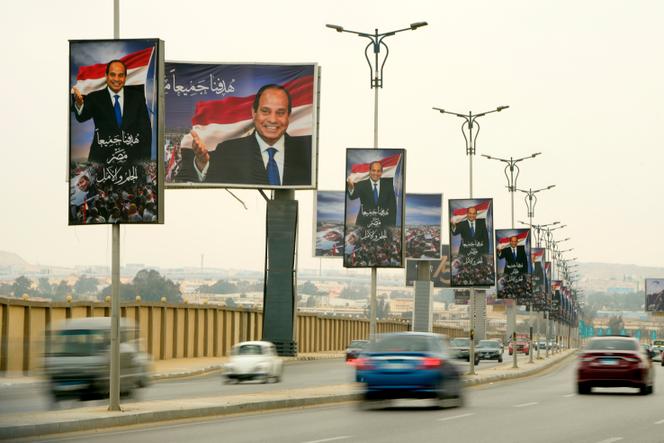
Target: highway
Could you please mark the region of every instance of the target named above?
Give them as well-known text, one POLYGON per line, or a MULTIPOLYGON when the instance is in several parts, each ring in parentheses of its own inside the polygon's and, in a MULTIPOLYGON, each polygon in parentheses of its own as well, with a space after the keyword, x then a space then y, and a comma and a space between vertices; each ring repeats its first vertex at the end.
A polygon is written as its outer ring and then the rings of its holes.
POLYGON ((664 368, 657 365, 655 395, 641 396, 631 389, 600 389, 590 396, 577 396, 574 387, 574 359, 539 376, 513 381, 480 386, 466 390, 466 407, 443 410, 431 409, 421 402, 399 402, 387 409, 366 411, 359 410, 356 403, 223 417, 215 419, 168 424, 163 423, 140 428, 72 435, 47 441, 99 442, 139 441, 143 443, 228 441, 240 443, 267 442, 280 443, 291 442, 312 443, 335 442, 396 442, 427 441, 511 443, 516 442, 573 442, 577 443, 650 442, 664 442, 664 368))
MULTIPOLYGON (((353 369, 341 359, 286 362, 282 383, 272 384, 262 384, 258 382, 246 382, 234 385, 222 383, 220 371, 208 375, 158 381, 143 389, 139 390, 130 398, 123 399, 121 403, 129 403, 137 401, 166 400, 185 398, 192 398, 262 392, 270 390, 335 385, 353 382, 353 369)), ((17 385, 0 389, 0 414, 23 412, 33 412, 46 411, 53 408, 45 384, 35 385, 17 385)), ((58 408, 72 408, 108 404, 108 399, 83 402, 71 400, 59 403, 58 408)), ((494 361, 483 360, 477 369, 492 367, 499 363, 494 361)), ((468 372, 468 362, 457 361, 464 371, 468 372)), ((519 355, 519 359, 524 361, 527 357, 519 355)), ((506 351, 504 357, 507 362, 508 355, 506 351)))

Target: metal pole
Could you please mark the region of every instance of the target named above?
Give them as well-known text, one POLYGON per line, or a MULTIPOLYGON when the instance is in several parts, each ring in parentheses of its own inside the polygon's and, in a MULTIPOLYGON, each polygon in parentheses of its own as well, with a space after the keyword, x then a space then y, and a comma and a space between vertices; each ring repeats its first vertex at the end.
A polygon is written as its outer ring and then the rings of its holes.
MULTIPOLYGON (((470 287, 470 338, 469 361, 469 375, 475 375, 475 365, 474 361, 475 351, 474 337, 475 333, 477 313, 476 311, 477 307, 475 289, 470 287)), ((469 118, 468 122, 469 130, 469 134, 467 150, 469 157, 469 195, 472 200, 473 196, 473 144, 472 131, 473 127, 472 123, 472 112, 469 112, 469 118)))
MULTIPOLYGON (((121 411, 120 402, 120 359, 119 344, 120 302, 119 288, 120 290, 120 224, 112 224, 112 267, 111 271, 112 281, 111 308, 111 338, 110 361, 109 398, 109 411, 121 411)), ((114 19, 113 28, 114 39, 119 39, 119 0, 114 0, 113 5, 113 15, 114 19)))
MULTIPOLYGON (((375 340, 377 331, 377 267, 371 267, 371 283, 370 306, 370 339, 372 342, 375 340)), ((374 83, 374 135, 373 148, 378 149, 378 72, 378 54, 376 51, 376 71, 374 83)))

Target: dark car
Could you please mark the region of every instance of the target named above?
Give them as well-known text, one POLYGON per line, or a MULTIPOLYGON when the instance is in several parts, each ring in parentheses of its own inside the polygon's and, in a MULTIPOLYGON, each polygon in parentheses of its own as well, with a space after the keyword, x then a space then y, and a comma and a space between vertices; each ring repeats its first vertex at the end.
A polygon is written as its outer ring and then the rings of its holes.
POLYGON ((372 401, 406 398, 425 399, 434 399, 439 407, 461 406, 463 399, 463 383, 460 369, 451 361, 450 346, 445 336, 431 333, 403 332, 386 334, 378 337, 374 343, 369 344, 361 354, 356 363, 356 381, 364 385, 363 406, 370 405, 372 401))
POLYGON ((345 359, 347 362, 355 360, 359 355, 361 351, 365 348, 368 343, 368 340, 352 340, 346 349, 346 354, 345 359))
POLYGON ((654 387, 654 370, 648 354, 639 344, 637 340, 631 337, 615 336, 608 336, 604 337, 597 337, 590 340, 579 356, 577 371, 577 388, 579 394, 590 394, 593 387, 626 387, 639 388, 641 395, 652 394, 654 387))
MULTIPOLYGON (((451 350, 453 358, 465 360, 469 362, 470 360, 470 338, 464 337, 457 337, 450 341, 451 350)), ((476 352, 475 354, 474 363, 479 364, 480 359, 476 352)))
POLYGON ((663 360, 662 355, 664 352, 664 340, 659 339, 655 340, 654 340, 652 345, 650 348, 651 351, 653 356, 653 360, 662 362, 662 366, 664 366, 664 358, 663 360))
POLYGON ((475 348, 475 352, 479 359, 492 360, 496 360, 499 362, 503 362, 503 357, 501 347, 497 341, 493 340, 480 340, 476 349, 475 348))

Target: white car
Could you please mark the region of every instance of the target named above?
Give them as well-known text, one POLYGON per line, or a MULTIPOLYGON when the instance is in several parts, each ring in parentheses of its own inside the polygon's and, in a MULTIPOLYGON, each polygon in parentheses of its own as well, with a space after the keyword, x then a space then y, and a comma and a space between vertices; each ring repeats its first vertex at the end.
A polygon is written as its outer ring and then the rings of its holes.
POLYGON ((264 341, 249 341, 236 344, 232 349, 230 360, 224 367, 224 375, 226 382, 233 382, 258 379, 263 383, 270 381, 275 382, 280 382, 283 372, 283 363, 281 358, 277 354, 275 346, 272 343, 264 341))

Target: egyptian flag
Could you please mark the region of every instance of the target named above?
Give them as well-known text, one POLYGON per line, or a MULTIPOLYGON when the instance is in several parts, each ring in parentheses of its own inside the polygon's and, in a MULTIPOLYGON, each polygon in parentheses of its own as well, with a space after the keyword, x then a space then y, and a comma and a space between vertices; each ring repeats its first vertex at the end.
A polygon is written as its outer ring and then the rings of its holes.
MULTIPOLYGON (((518 240, 517 246, 526 246, 526 243, 529 236, 530 231, 527 229, 517 233, 516 236, 518 240)), ((511 235, 498 239, 497 249, 500 251, 505 248, 510 247, 510 238, 516 235, 511 235)), ((478 212, 478 219, 479 217, 479 210, 478 212)))
MULTIPOLYGON (((154 51, 154 47, 149 47, 142 50, 128 54, 120 58, 127 68, 127 77, 125 85, 129 86, 134 85, 145 85, 147 78, 147 74, 151 59, 154 51)), ((78 88, 82 95, 86 95, 97 90, 103 89, 106 85, 106 81, 105 74, 107 63, 97 64, 79 67, 74 87, 78 88)))
MULTIPOLYGON (((398 166, 401 160, 401 154, 396 154, 377 160, 382 164, 383 170, 381 178, 394 178, 398 166)), ((348 177, 348 180, 352 180, 353 183, 357 183, 361 181, 369 179, 370 164, 374 161, 366 163, 357 163, 351 165, 351 173, 348 177)))
MULTIPOLYGON (((238 138, 247 135, 253 130, 252 107, 255 98, 255 94, 243 97, 228 97, 218 100, 197 101, 195 112, 192 118, 192 128, 199 136, 209 151, 215 150, 217 145, 225 140, 238 138)), ((303 136, 312 135, 313 119, 313 88, 314 77, 309 75, 297 78, 282 85, 290 93, 292 110, 289 120, 287 133, 291 136, 303 136)), ((185 134, 181 141, 181 148, 192 149, 192 138, 190 134, 185 134)))
POLYGON ((545 248, 533 248, 532 251, 532 262, 534 263, 543 261, 545 248))
MULTIPOLYGON (((451 222, 457 224, 467 219, 467 212, 470 207, 466 208, 460 208, 454 209, 451 218, 451 222)), ((477 210, 477 219, 486 219, 489 208, 490 208, 491 200, 487 200, 473 207, 477 210)))

